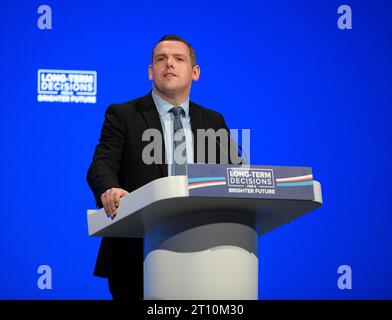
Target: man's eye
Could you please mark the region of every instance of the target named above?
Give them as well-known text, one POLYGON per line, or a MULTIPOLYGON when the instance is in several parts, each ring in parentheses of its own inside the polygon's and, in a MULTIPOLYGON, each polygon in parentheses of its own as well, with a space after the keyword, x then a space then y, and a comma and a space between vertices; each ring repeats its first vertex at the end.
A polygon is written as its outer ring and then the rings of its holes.
POLYGON ((181 58, 177 58, 177 60, 181 61, 185 61, 181 58))

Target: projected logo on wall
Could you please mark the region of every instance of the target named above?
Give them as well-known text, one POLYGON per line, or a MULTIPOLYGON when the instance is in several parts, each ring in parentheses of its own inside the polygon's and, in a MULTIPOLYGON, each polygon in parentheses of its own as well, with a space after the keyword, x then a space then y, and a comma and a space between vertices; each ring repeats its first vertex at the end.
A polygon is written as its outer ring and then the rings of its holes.
POLYGON ((97 87, 97 73, 94 71, 68 70, 60 70, 38 69, 38 94, 37 98, 38 102, 51 102, 74 103, 96 103, 97 87))

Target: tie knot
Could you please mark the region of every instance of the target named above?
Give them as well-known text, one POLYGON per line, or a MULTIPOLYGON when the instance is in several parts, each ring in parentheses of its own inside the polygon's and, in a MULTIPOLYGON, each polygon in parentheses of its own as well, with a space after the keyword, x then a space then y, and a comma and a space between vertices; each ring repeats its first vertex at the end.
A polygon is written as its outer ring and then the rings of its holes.
POLYGON ((169 111, 173 113, 176 118, 179 118, 180 116, 185 114, 185 112, 183 108, 179 106, 175 107, 174 107, 169 111))

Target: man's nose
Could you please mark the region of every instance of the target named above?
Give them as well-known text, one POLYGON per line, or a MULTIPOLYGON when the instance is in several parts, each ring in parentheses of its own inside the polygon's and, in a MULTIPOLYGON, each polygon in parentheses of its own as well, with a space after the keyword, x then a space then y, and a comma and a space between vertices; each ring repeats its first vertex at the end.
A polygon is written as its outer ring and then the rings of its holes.
POLYGON ((174 58, 172 57, 168 57, 167 62, 167 66, 169 67, 173 67, 174 63, 174 58))

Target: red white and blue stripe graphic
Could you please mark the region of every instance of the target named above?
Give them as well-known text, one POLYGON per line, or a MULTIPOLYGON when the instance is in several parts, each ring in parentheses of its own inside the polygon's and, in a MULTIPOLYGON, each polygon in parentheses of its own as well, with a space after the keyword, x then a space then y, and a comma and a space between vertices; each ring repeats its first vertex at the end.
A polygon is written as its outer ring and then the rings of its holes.
MULTIPOLYGON (((226 177, 200 177, 198 178, 188 178, 188 188, 192 189, 222 185, 226 185, 226 177)), ((285 187, 300 186, 313 185, 313 174, 308 174, 310 175, 305 175, 286 178, 280 178, 276 179, 276 187, 285 187)))
POLYGON ((189 189, 193 189, 207 187, 213 186, 226 185, 226 178, 224 177, 201 177, 197 178, 188 178, 188 187, 189 189))
POLYGON ((312 174, 308 174, 308 175, 299 176, 286 178, 280 178, 276 179, 276 186, 279 187, 284 187, 299 186, 312 185, 313 183, 313 176, 312 174))

